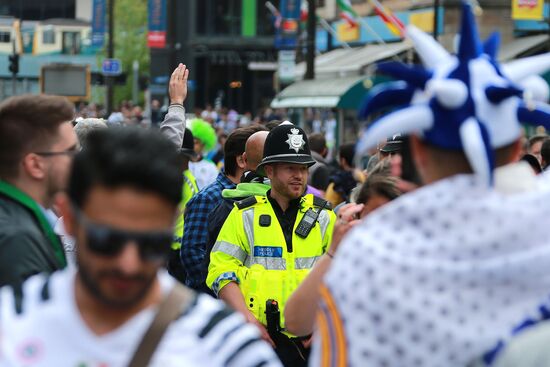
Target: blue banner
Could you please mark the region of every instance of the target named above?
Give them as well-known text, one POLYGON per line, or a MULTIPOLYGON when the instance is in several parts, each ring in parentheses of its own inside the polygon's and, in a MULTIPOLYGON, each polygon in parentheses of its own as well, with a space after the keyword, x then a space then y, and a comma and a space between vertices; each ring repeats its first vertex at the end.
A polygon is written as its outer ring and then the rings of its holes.
POLYGON ((301 0, 280 0, 280 9, 281 19, 276 30, 275 43, 275 49, 286 49, 288 50, 295 49, 297 45, 297 40, 300 30, 300 20, 301 0))
POLYGON ((148 46, 152 48, 164 48, 166 44, 167 15, 166 0, 149 0, 148 5, 148 34, 147 36, 148 46))
POLYGON ((91 40, 92 46, 102 47, 104 44, 104 37, 106 30, 106 0, 93 0, 92 11, 92 31, 91 40))

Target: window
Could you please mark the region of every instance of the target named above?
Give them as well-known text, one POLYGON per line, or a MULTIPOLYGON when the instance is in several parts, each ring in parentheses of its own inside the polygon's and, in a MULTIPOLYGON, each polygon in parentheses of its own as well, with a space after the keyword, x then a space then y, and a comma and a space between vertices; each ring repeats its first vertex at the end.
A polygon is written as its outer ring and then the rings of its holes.
POLYGON ((74 55, 80 53, 81 43, 81 34, 78 32, 62 32, 62 54, 74 55))
POLYGON ((198 2, 197 11, 198 17, 202 21, 197 22, 197 33, 203 35, 215 35, 224 36, 239 35, 241 31, 241 0, 204 0, 198 2))
POLYGON ((47 28, 44 28, 42 38, 42 43, 45 44, 55 44, 55 32, 52 26, 47 28))
POLYGON ((4 31, 0 31, 0 43, 9 43, 11 40, 11 33, 9 32, 4 31))

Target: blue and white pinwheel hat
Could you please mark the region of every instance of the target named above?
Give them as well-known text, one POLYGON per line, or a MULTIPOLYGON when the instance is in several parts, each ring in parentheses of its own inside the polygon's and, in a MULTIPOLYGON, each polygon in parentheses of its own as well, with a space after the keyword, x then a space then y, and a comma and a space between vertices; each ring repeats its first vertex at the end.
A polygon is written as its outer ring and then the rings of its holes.
POLYGON ((547 83, 538 75, 550 69, 550 53, 517 60, 500 66, 496 59, 499 42, 499 34, 495 33, 482 44, 479 38, 471 6, 463 2, 463 14, 457 55, 451 55, 431 37, 413 26, 407 26, 406 36, 413 41, 415 48, 424 66, 409 66, 395 61, 378 65, 378 69, 402 81, 381 84, 372 89, 360 108, 359 117, 364 118, 377 111, 390 107, 404 107, 374 122, 368 129, 358 144, 358 152, 374 147, 380 141, 396 133, 416 133, 432 145, 451 150, 463 150, 475 173, 491 183, 494 166, 493 150, 515 142, 521 135, 521 123, 525 123, 550 128, 550 107, 546 103, 549 93, 547 83))

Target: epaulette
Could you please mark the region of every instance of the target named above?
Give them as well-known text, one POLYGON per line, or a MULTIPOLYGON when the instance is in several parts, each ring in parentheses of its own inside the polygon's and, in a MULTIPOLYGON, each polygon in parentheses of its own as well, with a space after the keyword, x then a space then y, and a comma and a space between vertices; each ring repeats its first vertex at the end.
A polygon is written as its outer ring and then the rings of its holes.
POLYGON ((257 203, 257 200, 255 196, 251 196, 236 202, 235 205, 241 210, 249 207, 257 203))
POLYGON ((313 198, 313 205, 320 208, 325 209, 332 210, 331 204, 327 201, 319 197, 315 196, 313 198))

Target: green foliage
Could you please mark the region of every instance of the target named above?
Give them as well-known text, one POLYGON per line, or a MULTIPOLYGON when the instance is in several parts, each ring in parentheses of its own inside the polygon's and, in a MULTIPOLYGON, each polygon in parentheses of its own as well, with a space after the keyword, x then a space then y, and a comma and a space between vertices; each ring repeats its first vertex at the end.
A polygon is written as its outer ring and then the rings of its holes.
MULTIPOLYGON (((132 95, 133 75, 132 64, 135 59, 139 62, 139 75, 149 75, 150 55, 146 40, 147 32, 147 0, 107 0, 110 1, 115 1, 114 22, 115 34, 114 57, 121 60, 123 71, 127 74, 126 84, 123 86, 119 85, 115 86, 114 105, 118 106, 122 100, 132 100, 132 95)), ((106 57, 107 53, 107 37, 106 37, 104 50, 97 56, 100 58, 99 63, 106 57)), ((140 92, 139 99, 139 103, 143 105, 143 93, 140 92)))

